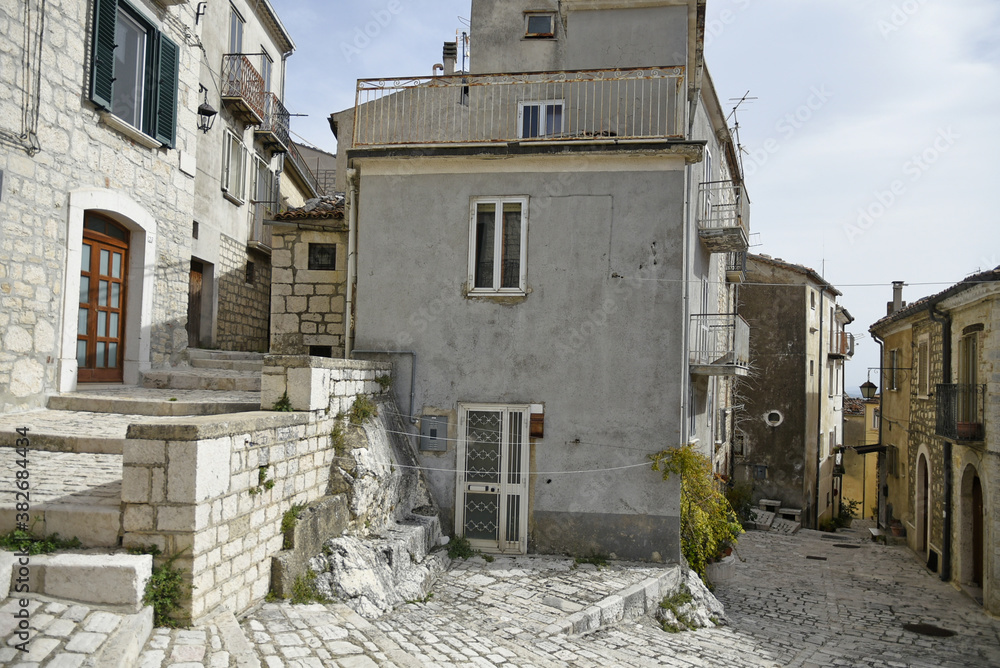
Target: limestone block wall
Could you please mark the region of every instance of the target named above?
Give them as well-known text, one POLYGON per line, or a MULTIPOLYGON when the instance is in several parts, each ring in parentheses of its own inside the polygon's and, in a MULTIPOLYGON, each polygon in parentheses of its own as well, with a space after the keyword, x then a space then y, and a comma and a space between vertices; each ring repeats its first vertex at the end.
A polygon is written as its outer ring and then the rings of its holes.
POLYGON ((234 350, 264 352, 268 350, 269 294, 272 272, 270 258, 262 252, 248 251, 247 246, 224 234, 221 237, 219 260, 218 296, 219 304, 217 324, 217 344, 221 350, 234 350), (248 276, 247 263, 253 262, 253 276, 248 276))
POLYGON ((342 228, 341 221, 329 221, 339 223, 337 228, 322 229, 291 224, 275 225, 273 229, 272 277, 271 292, 271 352, 276 354, 295 355, 309 354, 310 346, 329 346, 333 357, 342 357, 344 353, 344 325, 346 294, 347 234, 342 228), (309 243, 336 244, 336 270, 309 270, 309 243))
POLYGON ((155 545, 167 556, 177 555, 174 565, 182 570, 188 587, 182 618, 198 622, 221 604, 238 613, 263 599, 269 590, 271 558, 282 549, 281 519, 292 504, 310 504, 328 493, 331 468, 336 457, 330 437, 338 411, 349 409, 358 393, 373 393, 382 389, 374 378, 390 373, 390 365, 368 362, 269 356, 265 365, 272 382, 262 400, 267 407, 287 389, 296 402, 308 402, 312 407, 296 413, 257 412, 220 416, 194 417, 183 423, 132 425, 123 449, 123 484, 122 489, 124 546, 155 545), (320 369, 310 369, 310 361, 321 364, 320 369))

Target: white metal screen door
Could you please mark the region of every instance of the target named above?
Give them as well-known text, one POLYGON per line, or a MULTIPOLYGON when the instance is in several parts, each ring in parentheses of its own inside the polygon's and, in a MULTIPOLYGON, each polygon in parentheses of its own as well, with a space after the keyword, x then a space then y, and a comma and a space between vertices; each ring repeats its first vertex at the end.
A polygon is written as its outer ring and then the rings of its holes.
POLYGON ((459 426, 462 437, 459 450, 459 475, 456 505, 456 534, 465 536, 474 548, 491 552, 526 553, 528 446, 527 440, 529 415, 527 406, 463 406, 459 426))

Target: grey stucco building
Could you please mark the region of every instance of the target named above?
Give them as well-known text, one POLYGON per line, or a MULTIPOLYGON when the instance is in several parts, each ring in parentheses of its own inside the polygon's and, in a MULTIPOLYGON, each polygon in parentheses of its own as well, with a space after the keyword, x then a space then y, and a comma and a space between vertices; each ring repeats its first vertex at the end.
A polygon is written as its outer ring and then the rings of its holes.
POLYGON ((473 0, 471 33, 475 47, 469 72, 455 73, 454 46, 446 44, 442 76, 359 82, 359 104, 330 118, 338 138, 338 188, 348 192, 349 249, 346 347, 349 355, 397 361, 396 399, 420 433, 419 461, 445 517, 479 549, 497 552, 598 553, 645 560, 679 561, 679 483, 650 470, 649 454, 691 442, 728 472, 732 379, 748 368, 748 329, 734 311, 749 227, 747 202, 729 130, 702 58, 704 2, 578 2, 473 0))

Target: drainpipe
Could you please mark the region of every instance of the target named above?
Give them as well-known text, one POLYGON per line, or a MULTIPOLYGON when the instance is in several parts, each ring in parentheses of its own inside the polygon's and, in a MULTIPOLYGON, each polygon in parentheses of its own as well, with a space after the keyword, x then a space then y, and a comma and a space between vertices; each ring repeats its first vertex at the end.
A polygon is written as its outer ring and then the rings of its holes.
POLYGON ((369 350, 357 349, 352 351, 352 354, 373 354, 396 355, 411 355, 410 391, 409 418, 411 424, 416 424, 417 419, 414 413, 415 385, 415 372, 417 355, 414 351, 400 350, 369 350))
POLYGON ((697 225, 696 215, 692 213, 692 205, 690 197, 690 191, 692 180, 691 172, 693 167, 687 165, 684 172, 684 190, 686 219, 683 223, 682 236, 683 251, 682 258, 682 275, 686 279, 681 283, 682 295, 682 312, 683 316, 681 353, 682 357, 680 367, 682 375, 680 381, 681 392, 680 403, 680 430, 681 440, 679 447, 685 446, 690 440, 689 428, 690 422, 688 412, 693 408, 689 406, 691 395, 690 356, 690 342, 691 319, 689 292, 690 259, 691 227, 697 225))
MULTIPOLYGON (((943 439, 943 534, 942 557, 940 579, 946 582, 951 580, 951 546, 953 473, 952 464, 952 445, 947 439, 943 439)), ((942 325, 942 380, 944 384, 951 384, 952 350, 952 319, 951 314, 938 310, 936 303, 931 305, 929 313, 931 319, 942 325)))
POLYGON ((824 335, 824 315, 825 309, 824 300, 825 286, 821 286, 819 297, 819 340, 817 364, 818 368, 817 417, 816 467, 815 482, 814 518, 813 529, 819 529, 819 504, 820 494, 821 464, 823 413, 823 379, 824 359, 823 355, 824 335))
POLYGON ((344 324, 344 356, 347 360, 351 356, 352 340, 353 306, 356 271, 356 245, 358 182, 358 173, 356 169, 348 168, 347 175, 349 195, 348 210, 348 226, 347 285, 344 324))
MULTIPOLYGON (((885 475, 886 457, 885 450, 877 454, 879 478, 879 484, 877 492, 877 518, 878 526, 884 529, 888 527, 889 518, 886 517, 886 502, 887 494, 883 494, 882 490, 887 484, 887 476, 885 475)), ((879 394, 879 424, 878 445, 884 448, 885 444, 883 439, 884 407, 885 388, 882 387, 879 394)), ((879 346, 879 379, 881 384, 884 377, 883 366, 884 342, 878 335, 871 333, 872 338, 879 346)))

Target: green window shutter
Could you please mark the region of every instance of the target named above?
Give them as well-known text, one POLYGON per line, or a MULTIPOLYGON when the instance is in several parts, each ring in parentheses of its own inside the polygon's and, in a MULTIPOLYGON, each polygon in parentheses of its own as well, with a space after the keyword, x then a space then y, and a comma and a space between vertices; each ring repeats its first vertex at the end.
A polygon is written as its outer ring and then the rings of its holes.
POLYGON ((117 16, 117 0, 95 0, 90 97, 98 106, 111 110, 113 94, 115 36, 117 16))
POLYGON ((153 136, 158 141, 172 148, 175 142, 177 111, 179 59, 179 51, 177 45, 165 36, 158 34, 159 48, 158 61, 156 65, 156 102, 153 122, 154 128, 153 136))

